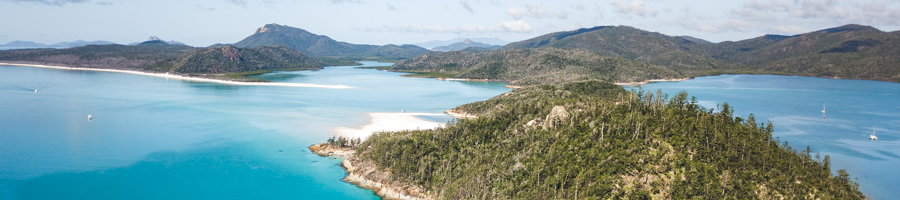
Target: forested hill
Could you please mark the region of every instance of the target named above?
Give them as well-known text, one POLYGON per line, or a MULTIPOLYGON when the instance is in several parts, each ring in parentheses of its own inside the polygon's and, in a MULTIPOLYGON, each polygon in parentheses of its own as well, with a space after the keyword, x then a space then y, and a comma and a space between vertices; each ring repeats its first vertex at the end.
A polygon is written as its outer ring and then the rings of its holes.
POLYGON ((322 57, 340 57, 363 58, 373 57, 382 58, 408 58, 424 54, 429 51, 427 49, 413 45, 382 45, 384 46, 354 44, 333 40, 327 36, 314 34, 302 29, 275 24, 269 24, 257 29, 253 34, 233 45, 240 47, 251 47, 277 45, 284 45, 302 52, 311 56, 322 57))
POLYGON ((462 119, 439 129, 377 133, 356 146, 356 156, 347 159, 355 162, 354 166, 373 165, 379 170, 389 172, 389 177, 378 178, 423 189, 429 196, 441 199, 743 199, 864 199, 857 186, 843 169, 836 175, 832 175, 828 156, 811 155, 809 149, 794 149, 772 137, 772 124, 757 123, 752 115, 745 118, 733 116, 733 110, 726 103, 716 110, 700 107, 684 93, 674 97, 660 96, 660 92, 630 93, 615 85, 596 81, 587 81, 517 89, 486 101, 469 104, 458 108, 483 115, 473 120, 462 119))
POLYGON ((722 68, 733 68, 731 64, 720 61, 702 53, 694 51, 690 48, 698 44, 682 37, 667 36, 659 33, 642 30, 627 26, 600 26, 592 28, 586 28, 570 31, 551 33, 526 40, 505 45, 502 49, 542 48, 547 47, 573 49, 586 49, 603 56, 618 57, 636 61, 658 65, 675 70, 708 70, 722 68))
POLYGON ((599 80, 611 82, 628 82, 652 79, 681 78, 685 76, 674 70, 646 63, 636 62, 621 58, 602 56, 587 50, 578 49, 537 48, 539 49, 515 49, 480 52, 466 51, 434 52, 397 62, 390 70, 397 71, 409 71, 435 74, 446 77, 474 79, 486 79, 507 81, 514 85, 531 85, 589 80, 599 80))
POLYGON ((900 82, 900 55, 900 31, 884 32, 872 27, 857 25, 846 25, 838 27, 792 36, 769 35, 736 42, 727 42, 704 44, 697 45, 695 51, 702 52, 724 62, 745 66, 750 66, 750 69, 760 72, 773 72, 822 77, 877 80, 884 81, 900 82))
POLYGON ((120 69, 162 73, 166 72, 197 75, 209 75, 266 70, 288 70, 319 69, 325 66, 322 62, 285 46, 268 46, 252 48, 240 48, 229 46, 210 48, 195 48, 190 46, 169 44, 159 41, 149 41, 134 46, 116 45, 92 45, 63 49, 32 49, 0 51, 0 61, 91 68, 120 69))
POLYGON ((687 37, 669 36, 625 26, 604 26, 553 33, 506 45, 502 49, 543 48, 547 47, 587 49, 604 56, 620 57, 661 66, 693 76, 724 73, 772 73, 837 78, 865 79, 900 82, 900 52, 900 32, 884 32, 869 26, 853 25, 846 25, 793 36, 767 35, 751 39, 733 42, 710 43, 687 37))

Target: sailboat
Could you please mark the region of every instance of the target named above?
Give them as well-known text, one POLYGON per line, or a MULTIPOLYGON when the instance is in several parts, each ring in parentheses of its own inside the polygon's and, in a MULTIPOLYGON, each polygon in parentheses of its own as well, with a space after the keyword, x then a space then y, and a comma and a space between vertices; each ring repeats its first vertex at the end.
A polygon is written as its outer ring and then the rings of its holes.
POLYGON ((876 140, 878 139, 876 135, 875 137, 875 126, 873 126, 873 134, 869 136, 869 139, 872 140, 876 140))
POLYGON ((826 113, 825 105, 823 103, 823 110, 821 111, 823 114, 823 118, 826 118, 825 112, 826 113))

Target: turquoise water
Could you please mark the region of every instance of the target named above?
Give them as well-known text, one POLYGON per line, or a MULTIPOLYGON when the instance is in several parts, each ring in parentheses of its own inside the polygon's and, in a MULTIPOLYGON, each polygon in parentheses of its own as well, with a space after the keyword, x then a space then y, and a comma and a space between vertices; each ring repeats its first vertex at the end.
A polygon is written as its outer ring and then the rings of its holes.
MULTIPOLYGON (((283 72, 266 74, 256 77, 273 81, 324 84, 338 84, 358 87, 344 90, 329 89, 261 86, 238 86, 183 81, 119 73, 57 70, 26 67, 0 66, 0 199, 378 199, 372 192, 341 181, 345 173, 338 165, 340 160, 322 157, 309 153, 306 147, 325 140, 333 134, 332 129, 339 126, 354 127, 367 123, 367 112, 440 112, 465 103, 486 99, 510 90, 501 83, 471 83, 400 77, 398 73, 348 67, 331 67, 317 71, 283 72)), ((427 120, 448 121, 451 117, 431 117, 427 120)), ((381 66, 390 64, 368 62, 367 66, 381 66)))
POLYGON ((708 108, 714 108, 726 101, 734 108, 736 116, 747 117, 751 112, 755 115, 758 122, 771 121, 775 128, 773 136, 787 142, 795 149, 805 149, 807 145, 816 153, 832 156, 832 169, 847 169, 852 178, 858 178, 861 190, 871 199, 900 199, 900 117, 900 84, 884 82, 857 80, 841 80, 805 77, 765 75, 724 75, 720 76, 704 77, 678 82, 658 82, 644 85, 640 88, 654 92, 658 89, 671 96, 681 91, 686 91, 692 96, 696 96, 699 103, 708 108), (873 125, 879 140, 872 141, 867 138, 873 133, 873 125), (824 104, 827 118, 820 113, 824 104))

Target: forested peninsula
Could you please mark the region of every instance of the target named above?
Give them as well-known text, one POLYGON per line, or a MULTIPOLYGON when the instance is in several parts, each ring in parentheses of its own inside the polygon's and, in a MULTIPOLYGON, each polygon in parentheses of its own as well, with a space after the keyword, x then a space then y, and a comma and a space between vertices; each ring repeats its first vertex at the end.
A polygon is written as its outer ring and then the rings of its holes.
POLYGON ((375 190, 380 195, 392 198, 447 199, 607 199, 612 198, 647 199, 865 199, 855 182, 843 169, 832 175, 829 156, 813 154, 811 149, 796 149, 772 136, 772 123, 758 123, 753 116, 733 116, 733 110, 726 103, 717 108, 703 108, 685 93, 670 97, 658 91, 626 91, 620 86, 598 81, 582 81, 520 88, 487 100, 459 106, 455 110, 478 116, 473 119, 459 119, 440 129, 376 133, 363 142, 341 138, 318 146, 315 150, 327 146, 354 151, 342 164, 350 174, 345 180, 375 190))
POLYGON ((321 61, 285 46, 263 46, 251 48, 243 48, 231 46, 226 46, 206 48, 197 48, 184 45, 170 44, 160 41, 149 41, 136 45, 91 45, 62 49, 28 49, 0 51, 0 62, 8 63, 50 65, 81 68, 112 69, 136 71, 154 73, 166 73, 198 77, 228 80, 249 81, 259 81, 243 78, 244 75, 262 73, 277 70, 304 70, 321 69, 326 65, 321 61))

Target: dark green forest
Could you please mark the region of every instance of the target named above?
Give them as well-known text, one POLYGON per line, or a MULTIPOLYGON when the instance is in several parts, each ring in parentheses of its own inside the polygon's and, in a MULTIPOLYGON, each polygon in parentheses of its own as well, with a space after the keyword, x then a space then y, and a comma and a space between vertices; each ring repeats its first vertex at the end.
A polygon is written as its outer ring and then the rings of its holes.
POLYGON ((275 70, 300 70, 321 69, 326 65, 321 61, 285 46, 263 46, 251 48, 240 48, 232 46, 228 46, 205 48, 196 48, 184 45, 173 45, 158 41, 149 41, 134 46, 118 45, 92 45, 63 49, 29 49, 0 51, 0 61, 8 62, 76 67, 132 70, 159 73, 170 73, 228 79, 244 79, 238 75, 249 72, 260 73, 275 70))
MULTIPOLYGON (((491 56, 508 53, 513 50, 531 49, 536 51, 546 49, 584 50, 603 57, 621 58, 642 64, 647 64, 664 69, 662 77, 692 78, 700 76, 726 74, 767 74, 794 75, 848 79, 861 79, 900 82, 900 55, 900 36, 900 32, 884 32, 869 26, 847 25, 792 36, 768 35, 734 42, 730 41, 712 43, 684 36, 670 36, 626 26, 601 26, 547 34, 530 39, 508 44, 496 52, 471 51, 447 52, 434 52, 397 63, 393 71, 423 72, 450 71, 457 78, 468 78, 466 71, 506 62, 506 57, 491 56), (420 63, 439 60, 440 65, 420 63), (479 59, 465 59, 461 56, 475 57, 479 59)), ((560 70, 548 68, 559 63, 544 64, 537 61, 525 64, 542 68, 541 75, 561 72, 565 73, 565 69, 560 70)), ((653 79, 651 75, 630 72, 628 78, 634 78, 636 82, 653 79)), ((502 76, 503 71, 495 71, 497 76, 487 78, 514 81, 522 78, 511 79, 507 76, 502 76)), ((584 75, 601 81, 610 78, 594 74, 584 75)), ((559 83, 552 79, 539 78, 540 84, 559 83)), ((578 63, 566 65, 579 67, 578 63)), ((529 59, 540 61, 540 57, 529 59)))
POLYGON ((479 52, 463 51, 441 52, 433 52, 417 57, 400 61, 388 69, 393 71, 427 73, 440 73, 453 78, 484 79, 506 81, 513 85, 534 85, 577 81, 596 80, 611 82, 624 82, 641 81, 649 79, 681 78, 685 76, 676 71, 659 66, 633 61, 623 58, 602 56, 587 50, 579 49, 540 48, 536 49, 519 49, 479 52))
POLYGON ((733 116, 734 111, 727 103, 715 108, 703 108, 684 92, 670 98, 659 91, 627 91, 616 85, 595 81, 587 81, 523 88, 483 101, 456 108, 481 115, 475 119, 461 119, 439 129, 376 133, 360 144, 354 141, 358 157, 373 162, 381 170, 390 172, 394 180, 421 186, 433 197, 441 199, 606 199, 610 198, 651 199, 865 199, 853 180, 843 169, 831 174, 829 156, 815 155, 811 149, 793 149, 787 143, 772 137, 773 124, 756 122, 752 115, 744 117, 733 116))

